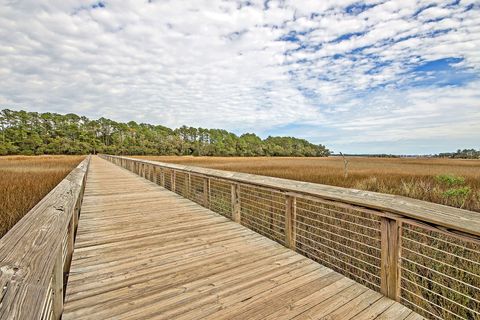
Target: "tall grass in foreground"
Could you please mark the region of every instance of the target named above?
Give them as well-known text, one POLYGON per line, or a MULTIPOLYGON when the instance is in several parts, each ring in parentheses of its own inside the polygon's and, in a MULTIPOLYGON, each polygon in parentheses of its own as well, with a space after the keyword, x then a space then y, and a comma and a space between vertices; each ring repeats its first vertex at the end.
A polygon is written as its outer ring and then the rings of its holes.
POLYGON ((69 173, 84 157, 80 156, 9 156, 7 157, 0 157, 0 237, 2 236, 69 173))
POLYGON ((348 178, 344 177, 344 164, 342 158, 338 157, 318 158, 299 158, 283 157, 279 158, 265 157, 248 158, 244 157, 154 157, 148 156, 142 158, 165 162, 199 166, 217 169, 242 172, 344 187, 391 194, 399 195, 480 212, 480 160, 439 159, 419 158, 383 158, 349 157, 348 178))

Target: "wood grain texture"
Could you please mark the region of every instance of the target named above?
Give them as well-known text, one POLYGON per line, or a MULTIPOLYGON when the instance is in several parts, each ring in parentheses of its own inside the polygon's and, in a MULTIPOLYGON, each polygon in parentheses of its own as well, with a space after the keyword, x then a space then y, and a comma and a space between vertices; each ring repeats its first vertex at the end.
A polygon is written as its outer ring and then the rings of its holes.
POLYGON ((181 165, 124 157, 137 163, 146 163, 159 165, 163 167, 189 172, 193 172, 204 176, 222 178, 234 181, 238 183, 243 183, 267 187, 284 191, 295 192, 304 195, 309 195, 356 205, 373 209, 386 211, 453 230, 462 232, 479 237, 480 235, 480 216, 475 212, 423 201, 400 196, 372 192, 325 185, 265 176, 219 170, 190 166, 181 165))
MULTIPOLYGON (((73 215, 85 182, 90 156, 81 163, 14 226, 0 241, 0 319, 40 319, 44 305, 48 298, 50 282, 56 265, 55 284, 59 284, 53 292, 61 293, 63 266, 60 260, 63 247, 63 240, 68 231, 68 227, 73 215)), ((62 310, 58 310, 60 304, 57 300, 54 305, 56 314, 62 310)))
POLYGON ((381 218, 381 293, 386 296, 396 301, 400 301, 401 275, 400 259, 401 247, 401 222, 393 219, 385 218, 381 218))
POLYGON ((294 225, 296 220, 296 203, 295 205, 296 199, 294 196, 286 195, 286 203, 285 208, 286 206, 285 219, 285 242, 287 246, 291 249, 295 250, 296 234, 296 229, 294 225))
POLYGON ((357 314, 373 319, 388 311, 388 319, 402 319, 415 313, 389 299, 380 299, 381 295, 234 222, 134 174, 94 156, 85 193, 65 301, 63 319, 285 319, 328 318, 340 309, 341 319, 354 319, 357 314))

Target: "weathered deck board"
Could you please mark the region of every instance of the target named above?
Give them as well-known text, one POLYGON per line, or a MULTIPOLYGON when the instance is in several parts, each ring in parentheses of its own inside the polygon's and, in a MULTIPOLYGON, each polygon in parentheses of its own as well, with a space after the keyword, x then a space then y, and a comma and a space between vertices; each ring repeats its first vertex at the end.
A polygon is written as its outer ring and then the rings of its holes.
POLYGON ((104 160, 94 157, 91 164, 77 235, 66 295, 63 319, 199 319, 203 318, 214 319, 316 319, 330 315, 342 319, 358 318, 365 319, 403 319, 416 314, 387 298, 260 235, 104 160))

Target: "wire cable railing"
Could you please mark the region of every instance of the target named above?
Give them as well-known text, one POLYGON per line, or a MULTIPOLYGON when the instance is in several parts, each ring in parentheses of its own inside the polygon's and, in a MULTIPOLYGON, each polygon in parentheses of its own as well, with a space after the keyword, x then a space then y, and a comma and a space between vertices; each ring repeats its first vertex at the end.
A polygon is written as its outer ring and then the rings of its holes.
POLYGON ((469 211, 397 196, 269 177, 157 162, 117 156, 100 155, 105 159, 148 179, 159 185, 249 228, 378 292, 389 298, 398 301, 427 318, 434 319, 480 319, 480 214, 469 211))

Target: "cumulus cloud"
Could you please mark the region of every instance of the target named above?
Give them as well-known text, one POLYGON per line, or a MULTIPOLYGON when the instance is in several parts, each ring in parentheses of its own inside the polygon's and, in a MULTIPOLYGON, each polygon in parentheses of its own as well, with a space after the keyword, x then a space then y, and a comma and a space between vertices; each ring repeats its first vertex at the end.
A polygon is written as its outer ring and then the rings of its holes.
POLYGON ((123 121, 134 120, 176 127, 182 125, 223 128, 237 132, 254 131, 263 134, 291 134, 308 138, 336 149, 357 151, 356 146, 373 150, 377 144, 402 142, 411 153, 425 151, 414 141, 431 141, 433 146, 448 138, 452 147, 462 146, 473 139, 480 140, 480 131, 474 123, 480 123, 480 98, 478 94, 480 59, 480 16, 478 4, 473 1, 432 1, 414 0, 392 1, 312 1, 306 0, 234 1, 210 0, 188 1, 82 1, 65 0, 61 1, 5 1, 0 7, 0 102, 3 107, 22 108, 37 111, 74 112, 93 117, 103 116, 123 121))

